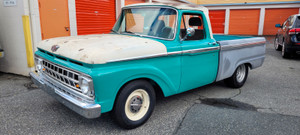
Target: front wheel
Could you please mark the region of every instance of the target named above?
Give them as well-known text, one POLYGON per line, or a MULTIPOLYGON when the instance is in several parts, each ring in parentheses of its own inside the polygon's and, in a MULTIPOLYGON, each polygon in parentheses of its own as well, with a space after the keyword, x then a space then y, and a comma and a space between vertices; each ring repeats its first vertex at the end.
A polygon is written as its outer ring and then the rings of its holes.
POLYGON ((118 96, 114 107, 113 114, 115 119, 120 126, 127 129, 131 129, 139 126, 145 123, 150 117, 154 109, 156 98, 155 94, 154 89, 151 84, 144 80, 138 80, 129 83, 122 88, 121 91, 118 96))
POLYGON ((248 66, 244 64, 243 64, 239 66, 238 66, 234 73, 231 77, 224 80, 226 85, 228 85, 230 87, 235 88, 239 88, 243 86, 246 81, 248 74, 248 66))

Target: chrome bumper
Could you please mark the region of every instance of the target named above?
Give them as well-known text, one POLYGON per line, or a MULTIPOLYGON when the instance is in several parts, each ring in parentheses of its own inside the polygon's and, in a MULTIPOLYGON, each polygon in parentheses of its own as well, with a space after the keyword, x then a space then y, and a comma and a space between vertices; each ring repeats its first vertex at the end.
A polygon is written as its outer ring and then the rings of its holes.
MULTIPOLYGON (((45 78, 42 74, 41 76, 34 72, 30 72, 30 76, 31 76, 33 82, 40 88, 53 97, 66 106, 72 110, 86 118, 90 118, 88 119, 100 117, 101 113, 101 107, 99 104, 89 103, 82 102, 76 99, 69 95, 68 95, 61 91, 57 89, 60 86, 55 86, 52 84, 44 80, 48 78, 45 78)), ((63 87, 64 90, 69 91, 73 91, 69 88, 65 87, 63 87), (70 89, 71 90, 68 90, 66 89, 70 89)))

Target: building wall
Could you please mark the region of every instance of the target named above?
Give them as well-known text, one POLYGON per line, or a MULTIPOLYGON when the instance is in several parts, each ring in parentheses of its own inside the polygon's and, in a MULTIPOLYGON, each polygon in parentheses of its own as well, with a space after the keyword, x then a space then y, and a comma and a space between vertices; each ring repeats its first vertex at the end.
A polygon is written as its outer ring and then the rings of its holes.
POLYGON ((127 5, 140 3, 144 3, 146 1, 144 0, 125 0, 125 7, 127 5))
POLYGON ((25 46, 25 41, 23 27, 22 19, 22 15, 28 14, 28 13, 25 9, 29 9, 28 3, 27 3, 22 0, 17 0, 17 4, 16 6, 8 7, 4 7, 3 2, 2 0, 0 3, 0 19, 1 17, 0 26, 0 43, 2 46, 5 52, 5 54, 4 58, 0 59, 0 71, 4 72, 20 74, 24 75, 28 75, 29 71, 32 69, 27 66, 27 58, 25 46))
POLYGON ((198 4, 198 1, 200 0, 186 0, 193 3, 198 4))
POLYGON ((297 0, 196 0, 197 2, 195 3, 200 4, 225 4, 240 3, 251 3, 266 2, 277 2, 292 1, 299 1, 297 0))
MULTIPOLYGON (((244 4, 220 4, 204 5, 209 9, 210 13, 211 11, 226 10, 225 17, 224 30, 224 34, 233 34, 252 35, 275 35, 277 31, 278 28, 274 28, 276 27, 267 21, 270 21, 270 19, 275 23, 281 23, 291 15, 300 13, 300 2, 299 1, 295 2, 287 2, 281 3, 283 2, 277 3, 266 3, 244 4), (253 27, 257 32, 257 34, 253 34, 256 33, 256 32, 252 32, 252 34, 247 33, 246 31, 242 33, 240 33, 232 32, 232 26, 235 25, 231 23, 234 21, 233 18, 236 18, 236 20, 245 20, 245 18, 254 16, 250 13, 252 12, 247 13, 237 14, 232 14, 231 11, 240 10, 244 11, 248 10, 252 10, 254 9, 259 10, 259 20, 257 25, 257 20, 248 22, 248 23, 252 24, 256 24, 255 28, 253 27), (283 14, 274 15, 274 18, 270 18, 270 16, 266 14, 268 11, 273 9, 278 10, 280 11, 278 12, 286 12, 283 14), (291 10, 289 9, 293 9, 292 12, 288 12, 287 14, 286 9, 291 10), (268 26, 264 25, 267 23, 268 26), (265 32, 268 31, 270 32, 265 32)), ((248 27, 245 22, 240 24, 240 28, 248 28, 248 27)), ((257 18, 257 13, 255 17, 257 18)))

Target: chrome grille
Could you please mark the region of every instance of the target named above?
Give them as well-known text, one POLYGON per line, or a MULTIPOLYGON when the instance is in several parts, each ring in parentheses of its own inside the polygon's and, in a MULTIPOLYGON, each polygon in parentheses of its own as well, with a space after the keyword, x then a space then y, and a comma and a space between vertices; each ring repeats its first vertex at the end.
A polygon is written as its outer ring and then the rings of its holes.
POLYGON ((79 85, 79 73, 77 73, 68 69, 62 67, 45 60, 44 59, 42 63, 43 67, 43 73, 56 80, 63 84, 72 88, 80 92, 82 92, 81 91, 80 87, 76 87, 76 85, 79 85))

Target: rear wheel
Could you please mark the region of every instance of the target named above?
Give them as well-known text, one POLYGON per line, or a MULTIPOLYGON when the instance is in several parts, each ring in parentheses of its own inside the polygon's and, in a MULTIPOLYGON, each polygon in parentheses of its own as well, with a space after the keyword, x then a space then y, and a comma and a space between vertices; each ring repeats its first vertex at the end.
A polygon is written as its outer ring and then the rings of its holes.
POLYGON ((154 89, 151 84, 144 80, 138 80, 129 83, 121 89, 121 91, 117 98, 114 108, 113 113, 114 117, 119 125, 124 128, 129 129, 131 129, 139 126, 145 123, 150 117, 154 109, 155 103, 155 94, 154 89))
POLYGON ((227 86, 228 85, 230 87, 235 88, 239 88, 243 86, 246 81, 248 74, 248 66, 244 64, 243 64, 239 66, 238 66, 234 73, 231 77, 224 80, 227 86))
POLYGON ((282 50, 282 46, 279 45, 279 40, 277 36, 276 35, 274 42, 274 44, 275 50, 280 51, 282 50))
POLYGON ((285 58, 290 58, 290 53, 288 53, 286 49, 286 45, 283 41, 282 50, 282 57, 285 58))

